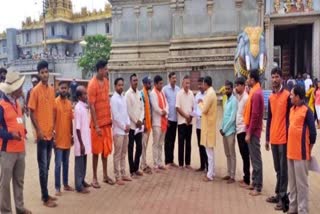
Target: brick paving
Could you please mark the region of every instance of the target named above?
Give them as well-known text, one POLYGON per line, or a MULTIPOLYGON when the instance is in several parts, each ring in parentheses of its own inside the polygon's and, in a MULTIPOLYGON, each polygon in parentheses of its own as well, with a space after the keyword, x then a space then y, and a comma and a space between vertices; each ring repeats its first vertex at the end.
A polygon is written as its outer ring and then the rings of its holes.
MULTIPOLYGON (((36 145, 31 138, 27 148, 25 183, 25 189, 24 194, 26 207, 32 210, 35 213, 44 214, 57 213, 61 214, 100 213, 140 213, 170 214, 173 213, 181 214, 208 213, 224 213, 228 214, 235 213, 244 213, 248 214, 259 213, 275 213, 272 205, 265 202, 266 197, 274 193, 275 177, 271 152, 266 152, 262 146, 264 181, 263 195, 256 197, 252 197, 248 195, 248 190, 243 189, 236 183, 232 184, 228 184, 220 179, 209 183, 205 183, 201 180, 204 174, 185 169, 172 169, 151 175, 145 175, 141 178, 128 183, 124 186, 112 186, 102 183, 102 177, 101 162, 99 162, 99 177, 102 188, 97 190, 92 188, 90 194, 84 195, 73 192, 63 192, 63 194, 58 200, 58 207, 53 209, 44 207, 40 199, 40 189, 36 156, 36 145)), ((320 210, 320 175, 311 172, 309 177, 310 181, 310 213, 319 213, 315 210, 320 210)), ((216 172, 218 177, 224 176, 226 172, 226 161, 223 149, 221 136, 217 134, 216 163, 216 172)), ((193 132, 192 143, 192 167, 199 168, 199 158, 195 132, 193 132)), ((49 181, 49 191, 52 196, 54 193, 54 154, 51 161, 49 181)), ((70 185, 74 186, 74 157, 72 151, 70 157, 70 166, 69 175, 70 185)), ((236 147, 237 155, 237 180, 241 179, 242 173, 242 161, 240 156, 238 147, 236 147)), ((88 164, 87 181, 91 182, 92 177, 91 156, 88 157, 88 164)), ((113 177, 113 168, 112 157, 110 155, 108 165, 108 174, 113 177)), ((320 160, 320 146, 316 144, 313 154, 320 160)), ((149 144, 148 151, 148 163, 151 164, 152 152, 151 144, 149 144)), ((175 160, 177 163, 177 143, 176 141, 175 160)), ((264 136, 261 144, 264 145, 264 136)))

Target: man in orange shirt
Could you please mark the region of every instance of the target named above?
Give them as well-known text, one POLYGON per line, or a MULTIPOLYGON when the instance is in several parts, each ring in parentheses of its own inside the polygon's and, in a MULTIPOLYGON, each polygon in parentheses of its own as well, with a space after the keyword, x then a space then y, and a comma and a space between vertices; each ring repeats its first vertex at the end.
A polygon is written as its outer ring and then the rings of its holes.
POLYGON ((40 61, 37 66, 38 73, 41 81, 37 86, 33 88, 28 105, 30 110, 30 114, 31 120, 35 128, 37 135, 37 157, 39 170, 39 174, 42 197, 45 206, 50 207, 55 207, 58 205, 54 202, 58 199, 48 195, 48 170, 49 170, 53 144, 54 120, 55 95, 53 87, 48 84, 49 76, 48 63, 45 61, 40 61))
POLYGON ((90 81, 88 87, 88 97, 89 105, 91 113, 91 133, 92 143, 93 165, 93 177, 92 186, 95 188, 100 188, 100 186, 97 177, 97 172, 98 158, 101 153, 102 158, 103 170, 103 181, 111 185, 114 185, 114 181, 108 176, 107 171, 107 159, 108 155, 112 153, 112 134, 111 130, 112 126, 110 105, 109 90, 109 81, 106 77, 108 69, 107 68, 107 61, 103 60, 99 60, 96 64, 96 69, 97 73, 90 81))
POLYGON ((288 175, 289 199, 290 203, 288 213, 294 213, 305 214, 309 213, 308 206, 308 195, 309 190, 308 183, 308 167, 311 156, 312 149, 316 141, 317 133, 314 120, 314 116, 310 108, 304 103, 305 97, 305 89, 297 84, 291 91, 291 95, 290 96, 293 106, 290 110, 288 136, 287 149, 288 169, 288 175))
POLYGON ((282 198, 286 197, 287 191, 288 180, 287 167, 287 160, 286 156, 287 150, 287 132, 289 124, 289 114, 291 105, 290 98, 290 92, 285 89, 282 84, 282 70, 277 67, 271 70, 271 75, 273 92, 270 96, 268 102, 268 115, 266 131, 266 143, 265 147, 268 152, 270 149, 270 143, 273 157, 274 167, 276 173, 276 179, 277 179, 275 191, 276 195, 269 197, 266 201, 270 203, 276 203, 275 210, 283 210, 282 198))
POLYGON ((73 131, 72 124, 73 115, 72 110, 72 105, 70 101, 67 97, 68 93, 68 83, 61 81, 59 84, 59 96, 55 100, 56 107, 55 108, 55 129, 56 133, 55 138, 55 182, 56 196, 61 196, 61 163, 63 166, 63 183, 65 191, 74 191, 74 189, 68 185, 68 174, 69 164, 70 148, 73 143, 72 134, 73 131))

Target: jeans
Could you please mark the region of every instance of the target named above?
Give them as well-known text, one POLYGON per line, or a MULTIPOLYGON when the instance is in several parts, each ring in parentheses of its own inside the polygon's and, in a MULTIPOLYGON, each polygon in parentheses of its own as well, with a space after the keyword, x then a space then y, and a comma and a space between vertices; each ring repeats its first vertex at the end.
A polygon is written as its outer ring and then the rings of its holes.
POLYGON ((169 164, 174 162, 174 149, 176 136, 177 128, 177 122, 169 121, 168 120, 168 124, 167 131, 165 137, 165 143, 164 147, 165 153, 165 164, 169 164))
POLYGON ((206 151, 206 148, 204 146, 200 144, 201 140, 201 129, 197 129, 196 131, 198 144, 199 149, 200 161, 200 169, 205 170, 205 169, 208 170, 208 159, 206 151))
POLYGON ((250 155, 252 167, 253 168, 252 177, 252 184, 255 190, 259 192, 261 192, 263 185, 263 168, 261 156, 260 143, 260 139, 257 137, 253 135, 251 138, 249 145, 248 143, 250 155))
POLYGON ((250 185, 250 157, 248 144, 245 140, 246 133, 244 132, 237 134, 237 138, 240 152, 243 162, 243 174, 244 172, 243 181, 248 185, 250 185))
POLYGON ((48 190, 47 185, 48 187, 48 172, 49 170, 51 157, 53 145, 53 141, 51 140, 39 140, 37 143, 37 157, 39 172, 40 185, 41 189, 42 199, 45 202, 47 202, 49 198, 48 190))
POLYGON ((287 194, 288 180, 288 176, 287 157, 286 158, 287 150, 287 144, 282 144, 284 145, 271 145, 272 155, 273 153, 274 168, 276 172, 277 180, 276 185, 275 192, 279 199, 283 197, 287 194))
POLYGON ((128 154, 128 158, 130 171, 130 174, 137 172, 139 169, 140 159, 142 152, 142 133, 141 133, 134 135, 135 130, 130 129, 129 134, 128 154), (136 147, 135 156, 134 154, 134 142, 136 143, 136 147))
POLYGON ((192 125, 180 124, 182 125, 178 125, 178 141, 179 145, 178 148, 178 152, 179 166, 190 165, 191 161, 191 145, 192 129, 192 125))
POLYGON ((75 159, 75 171, 74 169, 75 177, 75 187, 78 192, 82 191, 84 187, 85 178, 86 174, 87 162, 87 155, 84 155, 80 156, 76 156, 75 159))
POLYGON ((68 185, 69 158, 70 153, 70 149, 62 149, 56 148, 55 151, 55 189, 58 191, 60 191, 61 187, 61 164, 63 167, 63 172, 62 170, 63 178, 63 185, 66 186, 68 185))

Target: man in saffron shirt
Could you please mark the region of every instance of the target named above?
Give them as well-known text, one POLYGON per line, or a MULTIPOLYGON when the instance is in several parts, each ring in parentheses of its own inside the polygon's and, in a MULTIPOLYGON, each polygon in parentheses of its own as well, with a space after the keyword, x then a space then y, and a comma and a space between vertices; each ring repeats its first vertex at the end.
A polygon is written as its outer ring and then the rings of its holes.
POLYGON ((30 114, 31 120, 36 130, 37 136, 37 157, 39 169, 39 174, 42 197, 45 206, 50 207, 56 207, 57 205, 54 201, 58 200, 48 194, 48 173, 50 166, 50 162, 52 153, 53 143, 54 120, 55 96, 54 89, 48 84, 49 76, 48 63, 45 61, 40 61, 37 66, 38 73, 41 81, 37 86, 33 88, 28 105, 30 110, 30 114))
POLYGON ((266 150, 269 151, 270 149, 270 143, 273 157, 274 167, 276 173, 276 179, 277 179, 275 191, 276 195, 271 197, 267 198, 267 202, 272 203, 277 203, 275 210, 282 210, 283 208, 281 201, 281 198, 285 197, 287 192, 288 177, 287 170, 287 160, 286 156, 287 150, 287 131, 289 124, 289 114, 291 105, 290 98, 290 92, 284 89, 282 82, 282 72, 280 68, 276 67, 271 72, 273 91, 269 98, 267 126, 266 131, 266 150))
POLYGON ((288 213, 294 213, 305 214, 309 213, 308 204, 308 193, 309 189, 308 184, 308 167, 312 149, 316 141, 317 132, 315 126, 313 112, 304 104, 305 96, 305 91, 303 87, 299 86, 295 86, 291 91, 291 95, 290 96, 293 106, 290 111, 289 122, 288 136, 287 149, 288 169, 289 199, 290 203, 288 213))
POLYGON ((255 196, 261 195, 261 193, 263 182, 263 175, 261 154, 260 145, 260 140, 262 129, 263 117, 264 107, 264 103, 262 91, 259 81, 259 75, 260 75, 258 70, 254 69, 255 70, 251 70, 248 79, 248 85, 251 89, 250 90, 249 96, 244 112, 244 121, 247 127, 245 139, 249 146, 250 157, 253 169, 252 178, 252 186, 248 187, 251 190, 250 195, 255 196))
POLYGON ((109 81, 106 77, 108 69, 107 68, 107 61, 103 60, 99 60, 96 64, 96 69, 97 73, 90 81, 88 87, 88 97, 89 105, 91 113, 91 133, 92 143, 93 165, 93 177, 92 186, 95 188, 100 188, 100 186, 97 178, 97 174, 98 158, 101 153, 103 168, 103 181, 113 186, 114 182, 108 175, 107 172, 107 159, 108 155, 112 153, 112 135, 111 130, 112 126, 110 106, 109 89, 109 81))
POLYGON ((73 187, 70 187, 68 183, 69 164, 70 148, 73 143, 72 134, 73 136, 72 118, 73 120, 72 106, 71 101, 67 98, 68 92, 68 83, 61 81, 59 84, 59 96, 55 100, 56 105, 55 110, 55 129, 56 133, 55 138, 55 182, 56 196, 61 196, 61 164, 63 168, 63 183, 65 191, 74 191, 73 187))

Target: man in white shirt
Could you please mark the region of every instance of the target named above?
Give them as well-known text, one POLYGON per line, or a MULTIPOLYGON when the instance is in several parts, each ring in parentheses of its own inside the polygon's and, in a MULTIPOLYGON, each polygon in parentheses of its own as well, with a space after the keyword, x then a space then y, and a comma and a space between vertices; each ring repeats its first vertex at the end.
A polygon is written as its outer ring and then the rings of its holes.
POLYGON ((157 74, 154 78, 154 87, 150 95, 152 111, 152 119, 153 141, 153 154, 154 168, 155 172, 159 172, 159 169, 164 170, 166 169, 163 164, 162 159, 162 152, 163 148, 164 140, 166 134, 168 123, 167 114, 168 116, 169 107, 165 96, 162 91, 163 81, 162 77, 157 74))
POLYGON ((141 129, 143 132, 144 110, 144 105, 140 93, 137 88, 138 86, 138 79, 136 74, 131 74, 130 79, 131 86, 126 93, 126 98, 127 108, 130 120, 129 142, 128 147, 128 157, 129 163, 130 173, 132 177, 138 176, 142 176, 143 174, 139 169, 140 159, 142 152, 142 134, 141 129), (135 156, 134 153, 134 141, 136 144, 135 156))
POLYGON ((111 104, 112 122, 113 120, 112 128, 113 132, 114 152, 114 171, 117 185, 125 185, 124 181, 131 181, 132 179, 126 175, 126 164, 125 164, 128 146, 128 134, 130 130, 130 119, 127 110, 126 98, 122 95, 124 84, 123 78, 117 78, 114 83, 115 91, 111 99, 111 104))
POLYGON ((178 150, 179 168, 183 168, 185 163, 187 169, 191 169, 190 162, 191 164, 191 147, 192 125, 192 118, 191 113, 193 112, 194 100, 194 96, 190 88, 190 76, 184 76, 182 86, 184 87, 177 93, 176 102, 176 108, 178 115, 178 145, 179 143, 178 150))
POLYGON ((312 84, 313 84, 312 80, 310 79, 310 75, 309 75, 306 73, 304 73, 303 76, 304 78, 305 92, 307 92, 312 84))
POLYGON ((204 78, 202 77, 201 76, 198 80, 198 86, 199 92, 196 94, 194 108, 194 113, 196 116, 196 130, 198 145, 199 149, 200 163, 200 168, 195 171, 201 172, 207 170, 208 170, 208 158, 206 152, 206 150, 204 146, 200 144, 201 140, 201 111, 198 105, 199 101, 204 99, 205 93, 205 91, 203 85, 204 78))
POLYGON ((238 101, 238 106, 236 118, 236 127, 237 139, 240 152, 243 162, 243 174, 244 172, 243 180, 240 181, 240 186, 245 188, 249 188, 250 186, 250 158, 248 145, 245 140, 246 132, 246 124, 245 126, 243 115, 246 104, 248 99, 248 95, 246 91, 246 86, 245 84, 246 80, 242 77, 240 77, 236 79, 235 84, 236 85, 235 90, 237 95, 236 97, 238 101))

